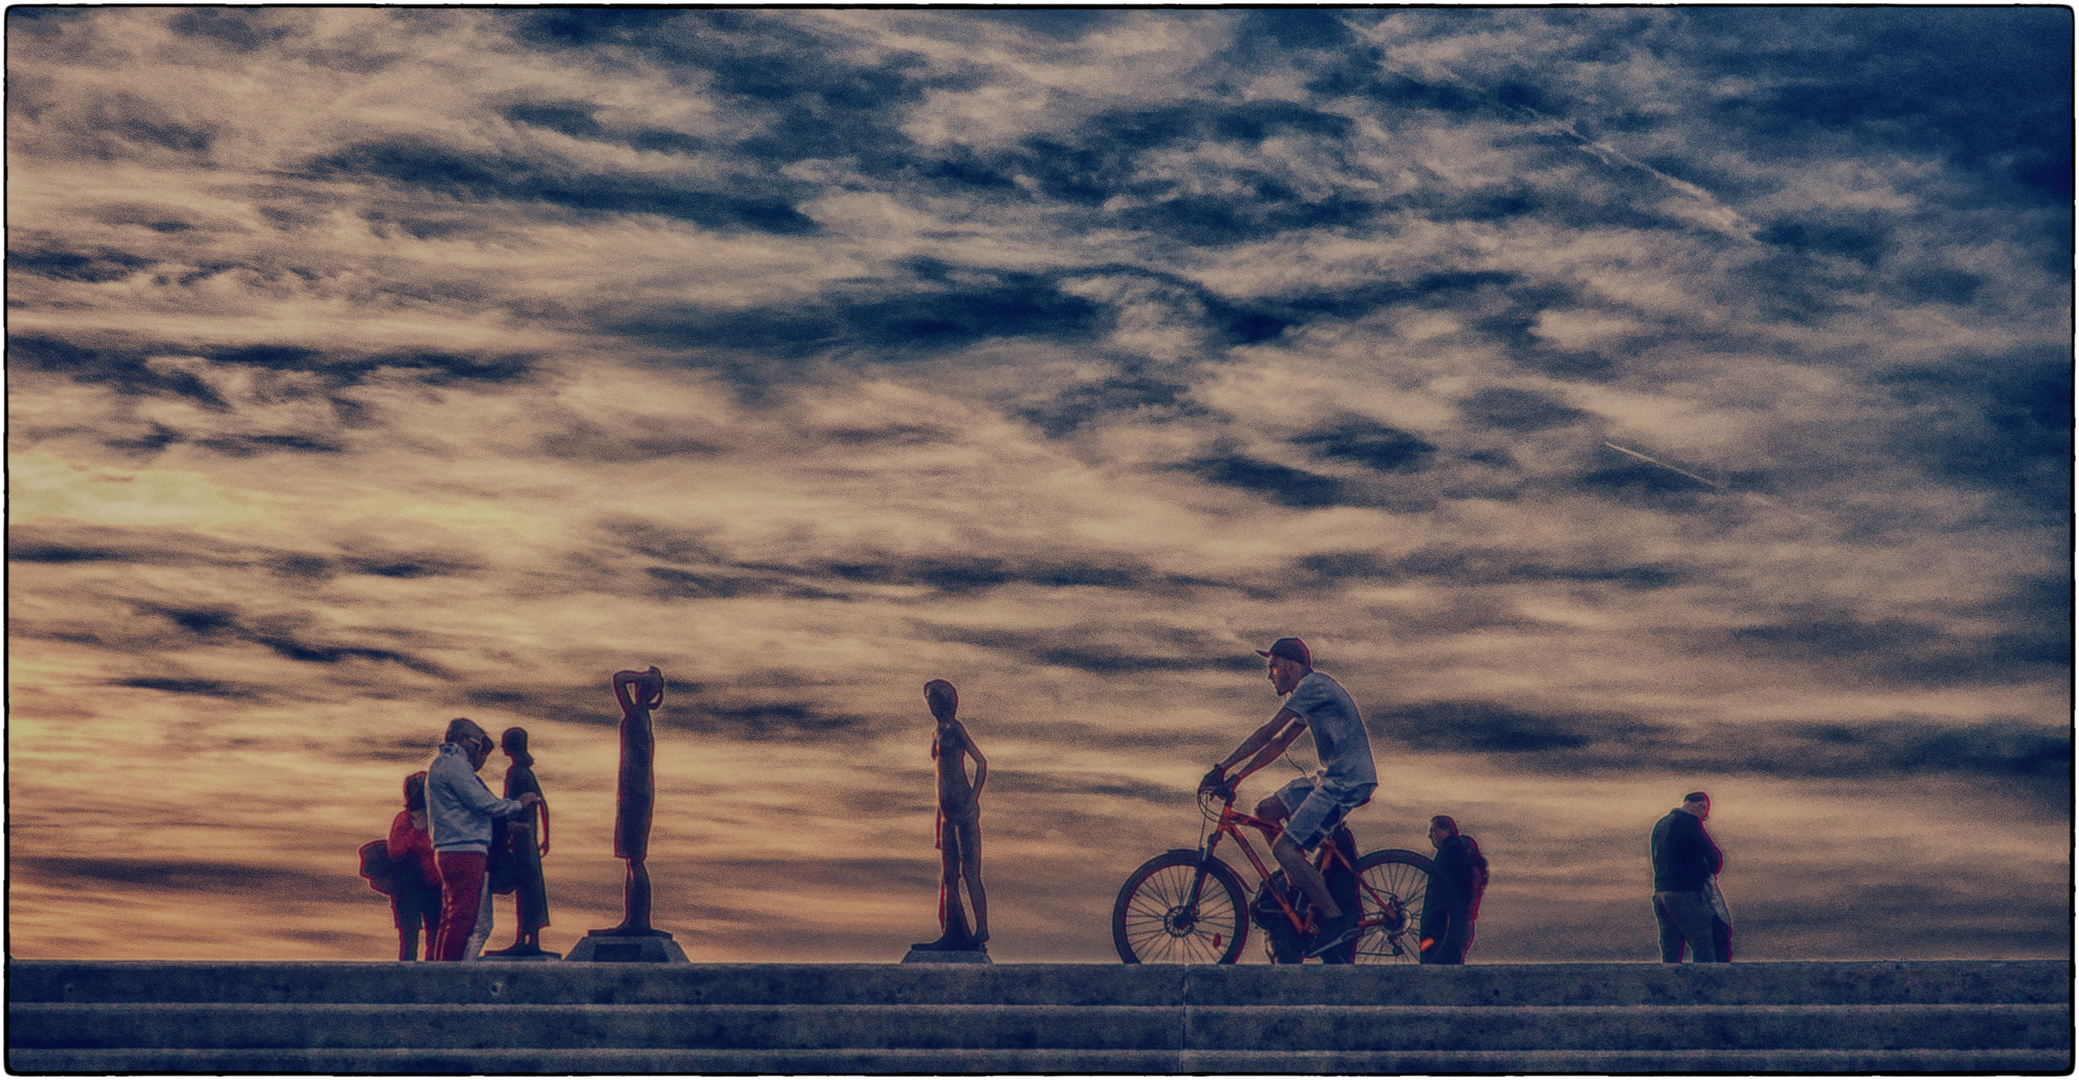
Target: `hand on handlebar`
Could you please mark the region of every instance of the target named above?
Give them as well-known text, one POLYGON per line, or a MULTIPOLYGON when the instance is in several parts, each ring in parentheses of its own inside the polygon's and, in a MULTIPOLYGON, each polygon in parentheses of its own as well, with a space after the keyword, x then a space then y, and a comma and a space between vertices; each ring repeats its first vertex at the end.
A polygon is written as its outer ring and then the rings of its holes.
POLYGON ((1225 777, 1223 768, 1216 765, 1202 779, 1198 789, 1201 794, 1208 793, 1218 794, 1224 798, 1232 798, 1234 791, 1232 784, 1225 777))

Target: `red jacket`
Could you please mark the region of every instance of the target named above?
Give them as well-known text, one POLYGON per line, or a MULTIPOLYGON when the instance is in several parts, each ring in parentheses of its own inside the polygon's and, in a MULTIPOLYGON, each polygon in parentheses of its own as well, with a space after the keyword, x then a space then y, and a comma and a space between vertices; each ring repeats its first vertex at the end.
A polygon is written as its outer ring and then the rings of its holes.
POLYGON ((441 881, 430 836, 426 830, 413 826, 410 810, 401 810, 393 821, 387 842, 388 853, 393 862, 403 861, 409 856, 418 865, 422 882, 426 887, 440 887, 441 881))

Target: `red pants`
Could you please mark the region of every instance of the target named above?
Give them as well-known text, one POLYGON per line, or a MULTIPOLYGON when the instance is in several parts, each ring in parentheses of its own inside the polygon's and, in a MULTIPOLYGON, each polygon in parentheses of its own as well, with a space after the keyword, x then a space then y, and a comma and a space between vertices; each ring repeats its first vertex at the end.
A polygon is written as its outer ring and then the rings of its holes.
POLYGON ((442 902, 438 936, 430 948, 428 960, 460 961, 475 926, 481 902, 488 855, 477 852, 442 852, 436 852, 436 861, 443 881, 442 902))

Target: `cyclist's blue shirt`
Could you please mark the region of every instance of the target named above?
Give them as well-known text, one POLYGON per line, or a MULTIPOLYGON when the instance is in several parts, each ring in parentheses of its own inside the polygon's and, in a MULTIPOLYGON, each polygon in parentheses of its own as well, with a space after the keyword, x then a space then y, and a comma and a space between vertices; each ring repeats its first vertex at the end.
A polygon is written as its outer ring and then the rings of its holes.
POLYGON ((1345 788, 1358 784, 1376 784, 1377 777, 1367 731, 1357 708, 1343 687, 1332 678, 1320 671, 1310 671, 1300 682, 1285 702, 1285 707, 1304 718, 1313 735, 1322 767, 1329 782, 1345 788))

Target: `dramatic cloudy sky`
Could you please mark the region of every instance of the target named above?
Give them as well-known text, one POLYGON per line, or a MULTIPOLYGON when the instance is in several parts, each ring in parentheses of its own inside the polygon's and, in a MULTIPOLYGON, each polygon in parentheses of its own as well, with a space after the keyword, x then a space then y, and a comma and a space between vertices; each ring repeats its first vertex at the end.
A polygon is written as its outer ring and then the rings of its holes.
POLYGON ((1426 848, 1424 818, 1454 813, 1494 860, 1475 960, 1653 959, 1645 832, 1687 789, 1709 788, 1744 958, 2069 956, 2072 12, 2059 8, 1125 11, 12 8, 7 15, 9 947, 19 957, 387 958, 388 910, 352 873, 451 715, 531 730, 554 815, 551 949, 619 918, 621 864, 611 857, 616 669, 660 665, 671 684, 658 719, 657 919, 697 960, 890 960, 935 933, 927 679, 950 678, 991 768, 983 829, 999 961, 1110 961, 1109 904, 1134 865, 1199 833, 1190 785, 1276 706, 1253 649, 1298 633, 1366 711, 1384 784, 1356 822, 1363 846, 1426 848))

